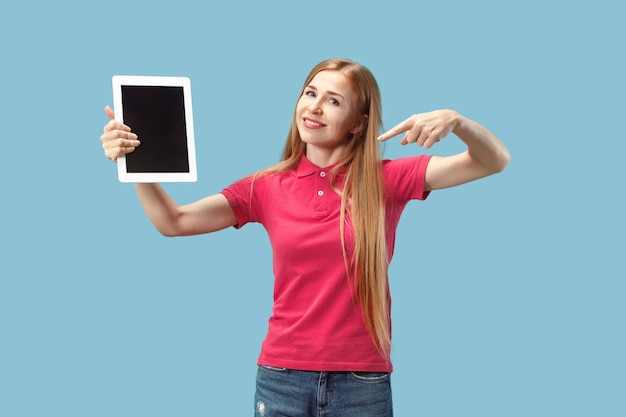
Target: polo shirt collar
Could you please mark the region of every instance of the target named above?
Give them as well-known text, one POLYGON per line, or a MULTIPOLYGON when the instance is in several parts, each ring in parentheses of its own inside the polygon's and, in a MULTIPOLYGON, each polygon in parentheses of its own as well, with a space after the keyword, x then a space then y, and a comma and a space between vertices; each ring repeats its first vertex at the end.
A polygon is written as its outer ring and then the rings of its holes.
POLYGON ((323 170, 327 172, 336 166, 339 162, 333 164, 323 168, 319 167, 311 162, 307 157, 303 154, 299 163, 296 169, 297 177, 301 177, 308 176, 323 170))

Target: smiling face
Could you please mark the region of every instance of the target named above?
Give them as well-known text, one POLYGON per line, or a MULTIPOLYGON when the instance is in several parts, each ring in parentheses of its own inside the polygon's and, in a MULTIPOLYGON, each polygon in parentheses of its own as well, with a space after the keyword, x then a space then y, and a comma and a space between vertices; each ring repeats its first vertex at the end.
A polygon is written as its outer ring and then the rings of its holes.
MULTIPOLYGON (((364 121, 364 116, 360 115, 356 107, 356 97, 349 79, 341 72, 329 70, 324 70, 315 75, 309 84, 305 87, 296 107, 296 124, 301 138, 307 145, 307 158, 320 153, 331 159, 335 159, 341 152, 353 133, 359 129, 364 121)), ((334 163, 326 159, 326 163, 334 163)))

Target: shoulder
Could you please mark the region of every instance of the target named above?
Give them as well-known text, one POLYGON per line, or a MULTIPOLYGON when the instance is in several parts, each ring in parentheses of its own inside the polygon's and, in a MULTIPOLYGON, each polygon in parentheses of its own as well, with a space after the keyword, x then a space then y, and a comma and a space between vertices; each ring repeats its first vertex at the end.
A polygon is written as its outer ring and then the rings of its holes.
POLYGON ((422 155, 406 157, 391 160, 389 159, 382 160, 382 167, 384 177, 396 175, 397 173, 405 174, 413 172, 417 174, 421 173, 424 174, 432 155, 422 155))
POLYGON ((264 170, 249 175, 238 180, 223 189, 231 192, 251 194, 280 187, 283 182, 287 179, 295 177, 295 174, 293 170, 279 172, 264 170))

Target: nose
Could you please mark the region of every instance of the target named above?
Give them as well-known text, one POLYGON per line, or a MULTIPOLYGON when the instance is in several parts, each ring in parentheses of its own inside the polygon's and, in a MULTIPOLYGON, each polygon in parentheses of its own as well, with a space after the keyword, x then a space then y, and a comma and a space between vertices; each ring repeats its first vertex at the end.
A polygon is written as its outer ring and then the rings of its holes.
POLYGON ((322 107, 321 98, 317 97, 311 101, 309 105, 309 111, 313 114, 321 114, 322 112, 322 107))

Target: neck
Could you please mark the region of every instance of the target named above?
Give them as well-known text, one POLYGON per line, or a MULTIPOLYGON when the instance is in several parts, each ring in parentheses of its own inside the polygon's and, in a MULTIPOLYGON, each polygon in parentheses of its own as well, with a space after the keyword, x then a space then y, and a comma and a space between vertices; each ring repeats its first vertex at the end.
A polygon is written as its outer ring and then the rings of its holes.
POLYGON ((328 148, 318 147, 313 145, 307 144, 306 149, 306 156, 309 161, 315 165, 322 168, 332 165, 339 161, 344 154, 345 147, 343 146, 332 148, 328 148))

